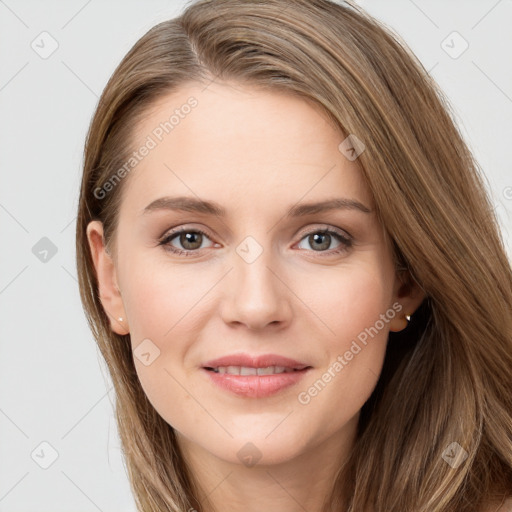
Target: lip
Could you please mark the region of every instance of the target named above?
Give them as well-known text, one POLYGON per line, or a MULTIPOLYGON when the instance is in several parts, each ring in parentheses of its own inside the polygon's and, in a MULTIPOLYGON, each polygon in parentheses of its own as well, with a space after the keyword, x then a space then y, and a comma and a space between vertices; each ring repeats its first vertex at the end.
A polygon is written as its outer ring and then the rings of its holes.
POLYGON ((257 368, 264 368, 270 366, 281 366, 283 367, 301 370, 309 366, 302 362, 282 356, 274 354, 264 354, 256 356, 252 356, 248 354, 234 354, 221 357, 207 362, 203 364, 203 368, 214 368, 222 366, 241 366, 257 368))
POLYGON ((275 394, 298 383, 312 368, 304 363, 290 358, 273 354, 267 354, 256 356, 251 356, 247 354, 235 354, 208 361, 202 366, 202 370, 214 384, 231 393, 248 398, 264 398, 275 394), (221 366, 241 366, 257 368, 264 368, 270 366, 280 366, 296 371, 269 375, 244 375, 220 374, 207 369, 221 366))

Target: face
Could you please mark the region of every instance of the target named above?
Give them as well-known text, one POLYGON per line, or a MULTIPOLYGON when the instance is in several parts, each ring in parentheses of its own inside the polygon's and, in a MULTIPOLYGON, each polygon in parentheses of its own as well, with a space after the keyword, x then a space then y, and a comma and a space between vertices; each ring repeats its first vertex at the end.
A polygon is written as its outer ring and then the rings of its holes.
POLYGON ((225 461, 242 464, 246 455, 257 457, 261 465, 290 460, 330 439, 353 435, 360 409, 373 390, 381 370, 389 331, 402 328, 404 314, 410 314, 421 301, 404 292, 393 268, 391 250, 356 161, 338 148, 346 137, 333 127, 317 107, 302 99, 278 92, 265 92, 245 85, 212 83, 208 88, 192 84, 158 101, 138 128, 135 149, 152 146, 125 179, 112 260, 101 243, 101 223, 91 222, 88 234, 99 279, 101 300, 112 321, 111 328, 119 334, 130 333, 135 365, 141 384, 154 408, 178 433, 181 440, 225 461), (171 130, 165 123, 176 109, 181 109, 171 130))

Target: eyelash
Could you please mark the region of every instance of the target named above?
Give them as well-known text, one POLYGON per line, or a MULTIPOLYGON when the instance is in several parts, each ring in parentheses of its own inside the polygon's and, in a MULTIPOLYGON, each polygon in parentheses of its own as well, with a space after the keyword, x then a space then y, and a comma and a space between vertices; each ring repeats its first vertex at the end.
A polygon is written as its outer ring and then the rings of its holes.
MULTIPOLYGON (((300 238, 299 243, 305 238, 311 235, 318 233, 332 235, 341 243, 340 247, 336 249, 328 251, 315 251, 311 250, 311 252, 316 252, 319 257, 330 256, 343 253, 351 248, 353 244, 353 238, 342 235, 342 234, 330 228, 326 228, 322 229, 318 229, 307 232, 300 238)), ((178 255, 189 256, 200 251, 200 249, 188 250, 179 249, 170 245, 170 242, 175 238, 183 233, 189 233, 200 234, 210 239, 210 238, 206 232, 198 228, 183 228, 178 230, 169 232, 159 241, 158 245, 164 247, 164 249, 178 255)))

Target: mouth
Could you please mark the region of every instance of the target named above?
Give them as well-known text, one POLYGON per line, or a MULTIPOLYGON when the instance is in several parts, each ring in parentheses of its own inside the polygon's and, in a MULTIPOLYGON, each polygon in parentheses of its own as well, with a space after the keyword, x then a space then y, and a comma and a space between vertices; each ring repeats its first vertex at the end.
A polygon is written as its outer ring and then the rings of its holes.
POLYGON ((311 368, 308 365, 301 368, 293 368, 281 366, 254 367, 242 366, 220 366, 218 367, 205 367, 206 370, 220 374, 239 375, 243 376, 260 375, 273 375, 285 373, 299 372, 307 368, 311 368))
POLYGON ((254 370, 264 370, 262 374, 277 373, 282 373, 287 371, 302 370, 310 365, 303 362, 295 360, 291 358, 275 354, 249 355, 251 354, 239 353, 225 356, 205 362, 202 366, 204 368, 222 373, 249 375, 255 375, 254 370), (241 371, 250 373, 240 373, 241 371))
POLYGON ((298 361, 281 356, 271 354, 258 356, 250 356, 246 354, 238 354, 220 358, 206 363, 201 368, 213 383, 223 390, 236 395, 249 398, 261 398, 273 395, 287 388, 297 384, 313 367, 298 361))

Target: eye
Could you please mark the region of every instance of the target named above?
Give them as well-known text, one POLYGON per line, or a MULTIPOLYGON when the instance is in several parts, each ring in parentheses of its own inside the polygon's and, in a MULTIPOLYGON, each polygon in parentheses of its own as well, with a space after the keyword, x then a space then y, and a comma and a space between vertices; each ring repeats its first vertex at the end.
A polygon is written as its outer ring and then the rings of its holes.
POLYGON ((313 251, 322 253, 326 252, 331 255, 340 253, 345 251, 352 247, 352 240, 350 237, 332 229, 327 228, 310 232, 304 236, 299 244, 300 249, 300 244, 304 240, 309 244, 313 251), (333 241, 338 241, 339 245, 329 252, 325 249, 329 249, 333 241))
POLYGON ((159 244, 165 247, 165 249, 177 254, 181 254, 187 256, 192 253, 197 251, 198 249, 202 249, 202 243, 205 238, 209 239, 206 233, 199 229, 189 229, 185 228, 183 229, 177 230, 166 234, 159 244), (176 247, 171 243, 175 238, 182 248, 176 247))
MULTIPOLYGON (((204 248, 203 243, 206 239, 210 240, 208 236, 203 230, 196 228, 182 228, 166 233, 163 238, 157 243, 162 246, 167 250, 177 255, 189 256, 199 252, 204 248), (180 248, 173 244, 179 244, 180 248)), ((324 228, 315 230, 305 234, 299 243, 299 248, 304 249, 300 245, 304 241, 310 245, 312 251, 319 253, 326 253, 327 256, 344 252, 351 248, 353 243, 352 238, 348 235, 330 228, 324 228), (333 248, 331 246, 334 241, 339 244, 333 248)))

